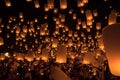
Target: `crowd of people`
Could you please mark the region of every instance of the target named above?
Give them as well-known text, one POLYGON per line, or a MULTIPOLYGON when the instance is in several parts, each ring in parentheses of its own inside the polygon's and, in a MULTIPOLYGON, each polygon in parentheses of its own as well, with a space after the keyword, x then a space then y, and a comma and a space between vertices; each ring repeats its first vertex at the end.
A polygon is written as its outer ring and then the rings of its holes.
POLYGON ((69 58, 67 59, 67 63, 64 64, 56 63, 52 60, 50 60, 47 62, 46 62, 42 60, 37 61, 35 60, 31 62, 23 61, 18 61, 14 59, 10 58, 5 59, 4 61, 0 61, 0 80, 53 80, 55 79, 50 76, 52 74, 51 71, 51 66, 56 66, 62 70, 68 77, 70 77, 71 80, 120 80, 120 77, 113 76, 110 72, 109 69, 107 62, 108 61, 105 61, 103 67, 104 65, 104 70, 102 67, 98 68, 94 67, 93 66, 89 64, 90 65, 83 64, 79 61, 80 60, 76 58, 73 60, 69 58))

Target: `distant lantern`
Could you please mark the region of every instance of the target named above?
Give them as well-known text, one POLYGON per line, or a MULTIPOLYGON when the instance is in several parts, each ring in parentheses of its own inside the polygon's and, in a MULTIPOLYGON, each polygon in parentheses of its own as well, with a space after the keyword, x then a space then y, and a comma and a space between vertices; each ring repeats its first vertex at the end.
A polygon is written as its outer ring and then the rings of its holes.
POLYGON ((66 9, 67 7, 67 0, 60 0, 60 9, 66 9))
POLYGON ((58 40, 54 38, 52 42, 52 48, 56 48, 58 44, 58 40))
POLYGON ((10 0, 5 0, 5 3, 8 8, 9 6, 10 8, 11 4, 10 0))
POLYGON ((101 23, 99 22, 97 23, 96 24, 96 30, 101 30, 101 23))
POLYGON ((16 60, 20 61, 25 59, 24 58, 24 57, 22 53, 16 53, 16 60))
POLYGON ((83 0, 77 0, 77 7, 83 7, 84 6, 84 2, 81 1, 83 0))
POLYGON ((47 0, 48 2, 48 7, 51 9, 55 8, 54 7, 54 0, 47 0))
POLYGON ((68 41, 68 45, 69 47, 73 46, 73 42, 72 39, 69 39, 68 41))
POLYGON ((32 51, 28 51, 28 52, 29 53, 25 54, 25 58, 28 62, 32 62, 34 60, 34 56, 35 57, 33 52, 32 51))
POLYGON ((6 54, 2 53, 0 55, 0 60, 5 60, 5 55, 6 54))
POLYGON ((34 0, 35 9, 36 8, 40 8, 40 5, 38 0, 34 0))
POLYGON ((108 24, 109 25, 111 25, 117 23, 117 16, 115 11, 113 11, 110 15, 109 13, 108 24))
POLYGON ((48 49, 43 48, 42 50, 41 59, 45 61, 48 61, 49 58, 49 54, 50 50, 48 49))
POLYGON ((65 45, 58 45, 56 55, 56 62, 59 63, 66 63, 67 58, 66 53, 67 55, 67 49, 65 45))
POLYGON ((84 20, 82 23, 82 28, 85 29, 87 28, 87 26, 84 20))
POLYGON ((103 41, 106 53, 106 55, 107 57, 110 70, 113 75, 120 76, 120 23, 116 24, 113 24, 108 26, 103 29, 103 33, 102 38, 103 36, 103 41))
POLYGON ((99 48, 104 51, 104 47, 103 40, 102 38, 99 38, 98 41, 99 48))
POLYGON ((93 53, 88 52, 90 53, 86 53, 83 60, 83 64, 90 64, 94 63, 95 60, 95 56, 94 58, 93 53))
POLYGON ((23 18, 24 16, 23 17, 23 12, 20 12, 19 14, 19 18, 23 18))
POLYGON ((73 31, 71 30, 69 30, 68 35, 70 37, 74 36, 73 35, 73 31))
POLYGON ((4 41, 2 37, 0 37, 0 46, 3 45, 4 45, 4 41))
POLYGON ((93 18, 91 10, 86 10, 86 19, 88 20, 92 20, 93 18))
POLYGON ((96 17, 98 16, 98 13, 96 9, 94 10, 93 11, 93 16, 96 17))

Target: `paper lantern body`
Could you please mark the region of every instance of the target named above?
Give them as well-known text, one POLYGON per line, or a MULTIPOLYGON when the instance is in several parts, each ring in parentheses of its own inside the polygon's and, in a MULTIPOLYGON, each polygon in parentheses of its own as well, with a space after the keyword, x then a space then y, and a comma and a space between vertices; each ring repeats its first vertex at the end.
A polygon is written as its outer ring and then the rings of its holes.
POLYGON ((103 36, 103 41, 106 53, 106 55, 107 57, 110 70, 113 75, 120 76, 120 24, 115 24, 108 26, 103 29, 103 34, 102 38, 103 36))

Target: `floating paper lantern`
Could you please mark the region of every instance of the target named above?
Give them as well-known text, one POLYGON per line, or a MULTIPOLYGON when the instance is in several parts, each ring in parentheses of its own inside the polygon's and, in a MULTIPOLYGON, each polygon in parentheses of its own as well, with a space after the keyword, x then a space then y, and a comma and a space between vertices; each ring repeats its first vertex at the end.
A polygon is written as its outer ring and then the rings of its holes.
POLYGON ((103 40, 102 38, 99 38, 98 41, 99 48, 104 51, 104 47, 103 40))
POLYGON ((21 61, 19 60, 24 60, 24 57, 22 53, 16 53, 16 60, 21 61))
POLYGON ((103 31, 103 35, 102 38, 103 36, 103 41, 106 53, 107 57, 110 70, 113 75, 120 76, 120 24, 112 24, 114 25, 110 25, 104 28, 103 31))
POLYGON ((34 0, 35 9, 36 8, 40 8, 40 5, 38 0, 34 0))
POLYGON ((92 64, 95 60, 95 56, 94 58, 93 53, 86 53, 83 60, 83 64, 92 64))
POLYGON ((32 62, 34 60, 34 56, 35 57, 33 52, 29 51, 26 55, 25 53, 25 58, 28 62, 32 62))
POLYGON ((50 50, 48 49, 43 48, 42 50, 41 59, 45 61, 48 61, 49 58, 49 54, 50 50))
POLYGON ((48 7, 51 9, 55 8, 54 7, 54 0, 47 0, 48 2, 48 7))
POLYGON ((92 20, 93 18, 91 10, 86 10, 86 19, 88 20, 92 20))
POLYGON ((109 14, 108 23, 108 25, 111 25, 116 23, 117 21, 117 17, 116 12, 111 12, 113 13, 109 14))
POLYGON ((0 37, 0 46, 3 45, 4 45, 4 41, 2 37, 0 37))
POLYGON ((10 0, 5 0, 5 3, 8 8, 9 6, 10 8, 11 4, 10 0))
POLYGON ((67 49, 65 45, 58 45, 57 51, 56 54, 56 62, 59 63, 66 63, 67 57, 66 58, 67 50, 67 49))
POLYGON ((60 9, 66 9, 67 7, 67 0, 60 0, 60 9))
POLYGON ((52 44, 52 48, 56 48, 58 44, 58 40, 57 39, 53 39, 52 44))
POLYGON ((5 60, 5 56, 4 53, 1 53, 0 56, 0 60, 5 60))

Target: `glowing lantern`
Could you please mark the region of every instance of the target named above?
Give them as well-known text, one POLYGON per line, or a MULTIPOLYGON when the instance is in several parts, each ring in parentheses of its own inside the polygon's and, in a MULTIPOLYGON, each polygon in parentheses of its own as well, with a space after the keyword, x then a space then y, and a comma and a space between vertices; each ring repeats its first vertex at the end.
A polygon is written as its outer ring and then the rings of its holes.
POLYGON ((23 60, 24 60, 24 57, 22 53, 16 53, 16 58, 18 61, 23 60))
POLYGON ((38 0, 34 0, 35 9, 36 8, 40 8, 40 5, 38 0))
POLYGON ((80 1, 82 0, 77 0, 77 7, 80 7, 84 6, 84 2, 80 1))
POLYGON ((93 15, 94 17, 98 16, 98 13, 96 9, 94 10, 93 11, 93 15))
POLYGON ((73 42, 72 39, 69 39, 68 41, 68 45, 69 47, 73 46, 73 42))
POLYGON ((26 33, 22 32, 20 34, 21 38, 25 38, 26 37, 26 33))
POLYGON ((103 36, 103 41, 106 53, 106 55, 107 57, 110 70, 113 75, 120 76, 120 24, 119 23, 117 24, 110 25, 104 28, 103 31, 103 35, 102 38, 103 36))
POLYGON ((67 0, 60 0, 60 9, 66 9, 67 7, 67 0))
POLYGON ((117 17, 116 12, 113 11, 110 15, 109 13, 108 25, 115 24, 117 19, 117 17))
POLYGON ((102 38, 99 38, 98 41, 99 48, 104 51, 104 47, 103 40, 102 38))
POLYGON ((67 53, 67 49, 65 45, 58 45, 57 51, 56 54, 57 52, 56 58, 56 62, 59 63, 66 63, 66 59, 67 59, 66 55, 67 53))
POLYGON ((50 9, 54 8, 54 0, 48 0, 48 6, 50 9))
POLYGON ((23 13, 21 11, 19 14, 19 18, 23 18, 23 13))
POLYGON ((68 35, 70 37, 74 36, 73 35, 73 31, 71 30, 69 30, 68 35))
POLYGON ((37 54, 35 57, 36 60, 40 60, 41 56, 40 54, 37 54))
POLYGON ((1 53, 0 56, 0 60, 5 60, 5 56, 4 53, 1 53))
POLYGON ((91 10, 86 10, 86 19, 88 20, 92 20, 93 18, 91 10))
POLYGON ((23 26, 23 32, 26 33, 27 33, 27 26, 23 26))
POLYGON ((5 0, 5 3, 8 8, 9 6, 10 8, 11 4, 10 0, 5 0))
POLYGON ((5 44, 4 43, 4 42, 2 37, 0 37, 0 46, 5 44))
POLYGON ((52 43, 52 47, 55 48, 56 48, 58 44, 58 40, 57 39, 53 39, 52 43))
POLYGON ((48 55, 50 51, 51 50, 43 48, 42 51, 41 59, 45 61, 48 61, 49 55, 48 55))
POLYGON ((83 60, 83 64, 92 64, 95 60, 95 58, 92 53, 86 53, 83 60))
POLYGON ((87 25, 90 26, 92 25, 92 20, 87 20, 87 25))
POLYGON ((73 20, 76 20, 77 16, 74 12, 73 16, 73 20))
POLYGON ((87 28, 85 21, 83 21, 82 24, 82 28, 85 29, 87 28))
POLYGON ((97 23, 96 24, 96 30, 100 30, 101 28, 101 23, 99 22, 97 23))
POLYGON ((32 62, 34 60, 34 56, 35 57, 33 52, 31 51, 29 51, 26 55, 25 53, 25 58, 28 62, 32 62))

